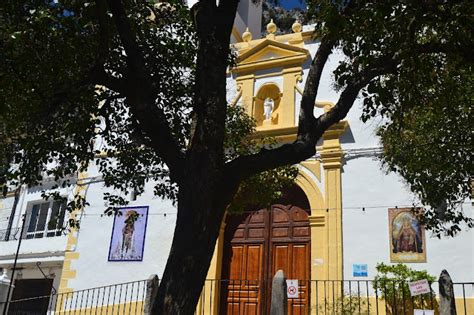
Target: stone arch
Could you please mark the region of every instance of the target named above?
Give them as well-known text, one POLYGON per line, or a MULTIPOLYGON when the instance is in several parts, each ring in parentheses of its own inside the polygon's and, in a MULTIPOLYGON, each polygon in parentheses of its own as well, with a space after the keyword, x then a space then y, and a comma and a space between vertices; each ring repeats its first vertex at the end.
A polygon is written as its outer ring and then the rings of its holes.
POLYGON ((306 172, 300 170, 295 180, 295 184, 302 189, 308 199, 311 211, 311 215, 314 215, 315 211, 318 210, 323 209, 325 203, 321 192, 314 181, 306 172))

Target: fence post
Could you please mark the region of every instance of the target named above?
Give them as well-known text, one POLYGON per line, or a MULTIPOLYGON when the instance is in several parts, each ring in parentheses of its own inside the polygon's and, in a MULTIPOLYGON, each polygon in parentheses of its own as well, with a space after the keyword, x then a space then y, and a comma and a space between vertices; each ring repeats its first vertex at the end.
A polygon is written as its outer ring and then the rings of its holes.
POLYGON ((270 315, 287 315, 288 311, 287 302, 288 304, 287 297, 287 288, 286 279, 284 274, 282 270, 278 270, 273 279, 272 285, 271 302, 270 315))
POLYGON ((456 315, 455 297, 454 294, 453 283, 448 272, 444 269, 441 273, 439 280, 440 304, 439 308, 440 312, 440 315, 456 315))
POLYGON ((144 303, 144 314, 146 315, 150 315, 152 306, 156 297, 159 285, 159 279, 157 275, 152 275, 147 279, 146 294, 146 295, 144 303))

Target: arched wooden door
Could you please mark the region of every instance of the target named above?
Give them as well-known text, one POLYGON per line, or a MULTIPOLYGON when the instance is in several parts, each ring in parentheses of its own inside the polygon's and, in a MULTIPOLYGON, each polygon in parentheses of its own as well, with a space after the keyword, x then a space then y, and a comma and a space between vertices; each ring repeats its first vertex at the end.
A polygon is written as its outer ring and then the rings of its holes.
POLYGON ((287 205, 281 204, 275 204, 270 209, 262 209, 237 216, 229 216, 226 227, 222 277, 224 281, 222 286, 220 314, 243 314, 248 315, 269 313, 272 279, 277 270, 283 270, 287 279, 299 279, 299 298, 288 300, 288 314, 308 314, 309 301, 310 257, 310 229, 307 210, 293 204, 296 203, 309 208, 306 198, 303 193, 304 199, 296 200, 281 200, 293 202, 287 205))

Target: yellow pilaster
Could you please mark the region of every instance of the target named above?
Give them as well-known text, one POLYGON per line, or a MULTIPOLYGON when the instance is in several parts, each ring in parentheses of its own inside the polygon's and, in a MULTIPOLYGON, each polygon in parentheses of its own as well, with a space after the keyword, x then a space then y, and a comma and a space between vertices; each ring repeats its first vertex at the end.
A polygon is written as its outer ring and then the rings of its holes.
MULTIPOLYGON (((69 280, 76 278, 77 273, 72 266, 72 262, 79 259, 80 254, 74 250, 76 246, 78 238, 77 237, 78 229, 74 227, 70 229, 67 240, 65 253, 63 266, 60 281, 60 285, 58 289, 58 294, 70 292, 74 291, 69 286, 69 280)), ((75 190, 74 195, 80 195, 84 196, 86 187, 83 183, 85 178, 87 178, 87 172, 81 172, 78 176, 77 184, 75 190)), ((83 209, 81 208, 76 208, 71 212, 70 217, 73 219, 77 219, 78 216, 83 209)), ((56 309, 60 312, 62 308, 62 305, 57 304, 56 309)), ((66 301, 58 302, 59 303, 63 303, 66 301)))
POLYGON ((218 314, 219 312, 220 285, 222 266, 224 243, 225 217, 221 226, 218 239, 215 246, 214 252, 203 289, 196 309, 198 314, 203 314, 209 315, 214 314, 218 314))
POLYGON ((239 91, 242 91, 242 97, 241 95, 242 103, 247 113, 249 116, 253 116, 254 108, 253 109, 254 104, 253 100, 254 96, 254 86, 255 76, 252 74, 248 75, 246 75, 240 76, 236 79, 239 91))
POLYGON ((342 236, 342 198, 341 175, 341 169, 343 153, 340 144, 339 138, 344 132, 347 126, 347 121, 342 121, 332 126, 323 136, 323 146, 320 152, 325 176, 325 188, 327 239, 327 260, 325 264, 326 268, 324 278, 330 280, 343 280, 343 259, 342 236))
POLYGON ((302 67, 298 65, 298 67, 285 68, 282 73, 283 81, 282 101, 280 102, 283 104, 282 109, 282 122, 281 127, 291 127, 295 126, 295 86, 297 86, 297 82, 301 79, 302 67))

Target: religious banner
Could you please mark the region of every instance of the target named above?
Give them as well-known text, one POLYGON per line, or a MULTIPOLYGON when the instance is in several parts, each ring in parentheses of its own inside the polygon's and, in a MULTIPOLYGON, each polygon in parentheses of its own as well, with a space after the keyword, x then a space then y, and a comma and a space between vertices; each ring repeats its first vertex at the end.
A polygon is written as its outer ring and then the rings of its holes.
POLYGON ((388 209, 389 215, 390 250, 390 258, 391 262, 426 262, 426 247, 425 232, 423 227, 419 222, 412 210, 412 208, 396 208, 394 209, 388 209))
POLYGON ((143 261, 143 255, 148 213, 148 206, 142 206, 140 207, 127 207, 118 209, 117 214, 115 215, 110 245, 109 250, 108 261, 143 261))

